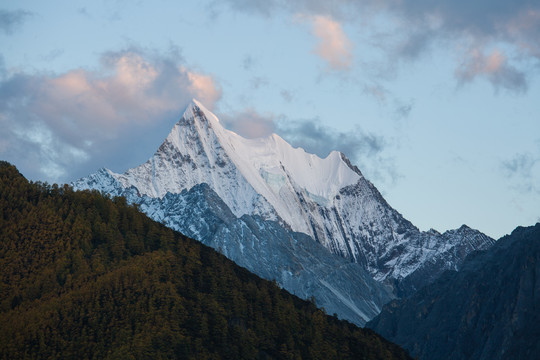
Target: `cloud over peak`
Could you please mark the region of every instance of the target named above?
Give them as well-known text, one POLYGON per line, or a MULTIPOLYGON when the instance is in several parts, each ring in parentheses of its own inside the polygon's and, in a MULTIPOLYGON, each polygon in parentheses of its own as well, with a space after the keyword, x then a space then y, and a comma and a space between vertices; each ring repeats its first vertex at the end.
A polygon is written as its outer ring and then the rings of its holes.
POLYGON ((224 114, 220 116, 220 120, 225 124, 228 129, 233 131, 246 138, 256 138, 265 137, 275 132, 276 130, 275 116, 271 114, 261 115, 251 108, 247 108, 242 111, 239 111, 228 114, 224 114))
POLYGON ((365 132, 358 126, 348 131, 340 131, 324 125, 317 120, 294 120, 282 115, 270 114, 261 114, 250 108, 244 110, 220 116, 227 129, 231 130, 244 137, 251 138, 265 137, 275 133, 281 136, 293 146, 302 148, 309 152, 324 158, 332 151, 336 150, 344 153, 355 164, 361 167, 365 175, 371 179, 393 184, 399 176, 394 163, 392 159, 385 156, 385 151, 389 145, 388 141, 382 136, 369 132, 365 132))
MULTIPOLYGON (((15 73, 0 82, 0 124, 4 129, 0 136, 0 144, 11 144, 0 148, 0 155, 18 163, 35 178, 56 181, 70 175, 70 169, 87 161, 95 161, 100 156, 106 156, 102 151, 105 143, 114 147, 115 142, 121 143, 123 135, 144 130, 149 133, 162 122, 177 117, 192 98, 198 98, 211 108, 221 96, 221 90, 211 76, 189 70, 176 59, 135 49, 105 53, 101 59, 102 66, 97 70, 74 69, 61 74, 37 74, 15 73)), ((101 167, 106 161, 97 160, 101 167)))

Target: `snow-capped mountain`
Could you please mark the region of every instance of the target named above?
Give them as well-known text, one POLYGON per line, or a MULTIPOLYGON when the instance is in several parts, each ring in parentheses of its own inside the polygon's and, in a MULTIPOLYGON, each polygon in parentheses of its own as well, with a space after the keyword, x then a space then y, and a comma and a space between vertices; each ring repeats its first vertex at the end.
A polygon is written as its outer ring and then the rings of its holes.
POLYGON ((134 187, 124 188, 106 170, 102 170, 92 176, 91 184, 105 184, 111 194, 121 194, 127 198, 129 202, 138 204, 140 209, 154 219, 212 247, 255 274, 270 280, 276 280, 279 284, 292 293, 305 299, 314 297, 318 306, 324 307, 327 312, 361 325, 379 313, 383 305, 394 298, 390 287, 375 281, 363 267, 330 252, 305 234, 290 231, 276 221, 266 220, 259 216, 244 215, 238 218, 208 184, 204 183, 196 185, 188 190, 173 194, 169 192, 162 198, 140 196, 134 187))
MULTIPOLYGON (((219 199, 231 215, 225 222, 230 235, 234 223, 245 216, 255 219, 263 226, 280 227, 288 234, 302 234, 311 241, 312 247, 321 245, 348 263, 357 263, 381 284, 392 284, 396 295, 408 294, 433 280, 446 269, 456 269, 470 251, 490 247, 494 240, 477 231, 466 227, 440 234, 435 231, 421 232, 395 210, 389 206, 378 191, 342 153, 333 151, 324 159, 292 146, 275 134, 266 138, 246 139, 224 128, 215 115, 198 102, 194 100, 154 155, 145 163, 122 174, 103 169, 74 183, 75 189, 96 189, 114 195, 126 195, 131 202, 141 204, 141 209, 155 219, 204 242, 212 244, 218 231, 213 222, 195 217, 188 223, 184 222, 187 212, 199 206, 185 198, 197 185, 206 184, 213 200, 219 199)), ((234 240, 245 250, 247 244, 242 231, 234 240)), ((219 249, 234 260, 237 255, 227 253, 228 243, 221 243, 219 249)), ((259 244, 272 247, 270 240, 255 235, 259 244)), ((208 216, 208 211, 223 219, 222 214, 207 208, 200 211, 208 216)), ((284 259, 261 259, 285 265, 284 259)), ((287 282, 283 276, 286 272, 275 279, 285 286, 287 282)), ((216 201, 204 201, 210 207, 216 201)), ((384 286, 376 291, 384 293, 384 286)), ((381 305, 375 302, 375 309, 381 305)))

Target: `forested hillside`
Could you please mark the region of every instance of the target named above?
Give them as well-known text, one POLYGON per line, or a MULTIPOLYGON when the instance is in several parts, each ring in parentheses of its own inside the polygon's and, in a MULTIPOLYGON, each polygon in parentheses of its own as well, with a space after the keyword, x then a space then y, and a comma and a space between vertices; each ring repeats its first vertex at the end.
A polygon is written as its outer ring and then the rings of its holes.
POLYGON ((0 359, 34 358, 125 359, 160 358, 210 359, 409 359, 405 351, 385 340, 370 330, 361 329, 327 315, 313 304, 302 300, 239 267, 213 250, 151 220, 120 198, 108 199, 95 192, 75 192, 69 188, 29 182, 11 164, 0 162, 0 359))

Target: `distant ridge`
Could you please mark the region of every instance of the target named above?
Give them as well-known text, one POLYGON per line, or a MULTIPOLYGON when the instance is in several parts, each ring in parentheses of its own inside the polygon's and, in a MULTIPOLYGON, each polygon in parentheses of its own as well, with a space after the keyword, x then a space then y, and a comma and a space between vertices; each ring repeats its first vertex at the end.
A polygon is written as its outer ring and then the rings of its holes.
POLYGON ((386 337, 410 350, 412 354, 424 360, 437 359, 470 359, 481 360, 520 359, 539 359, 540 350, 540 222, 534 226, 516 228, 511 234, 498 240, 494 246, 487 250, 469 255, 458 272, 448 272, 434 283, 424 288, 409 298, 392 302, 384 307, 383 312, 367 325, 386 337))

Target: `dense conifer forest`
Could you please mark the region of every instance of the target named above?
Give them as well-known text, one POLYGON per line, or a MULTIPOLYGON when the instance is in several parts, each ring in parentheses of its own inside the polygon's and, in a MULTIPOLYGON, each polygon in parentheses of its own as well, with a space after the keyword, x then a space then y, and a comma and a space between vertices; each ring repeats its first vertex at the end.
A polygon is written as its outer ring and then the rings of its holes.
POLYGON ((301 300, 281 289, 274 283, 260 279, 213 250, 149 219, 122 198, 109 199, 96 192, 74 192, 70 187, 28 182, 10 163, 0 162, 0 359, 53 359, 57 358, 98 359, 159 359, 164 358, 195 359, 408 359, 406 352, 368 329, 361 329, 349 323, 327 315, 311 302, 301 300))

